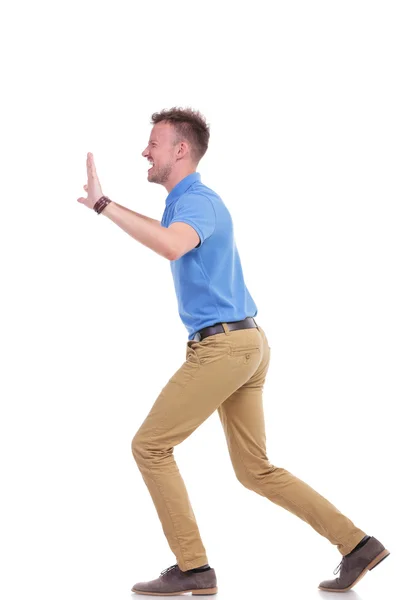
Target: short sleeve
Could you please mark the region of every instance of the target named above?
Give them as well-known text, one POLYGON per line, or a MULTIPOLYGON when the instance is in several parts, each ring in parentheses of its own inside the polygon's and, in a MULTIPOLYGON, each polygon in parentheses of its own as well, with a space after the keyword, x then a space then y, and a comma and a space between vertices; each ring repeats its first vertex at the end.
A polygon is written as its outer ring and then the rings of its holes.
POLYGON ((169 225, 175 222, 183 222, 192 226, 197 232, 200 238, 200 242, 197 247, 201 246, 205 240, 211 236, 215 229, 216 221, 215 212, 211 200, 204 195, 196 194, 191 194, 183 195, 176 203, 174 215, 169 225))

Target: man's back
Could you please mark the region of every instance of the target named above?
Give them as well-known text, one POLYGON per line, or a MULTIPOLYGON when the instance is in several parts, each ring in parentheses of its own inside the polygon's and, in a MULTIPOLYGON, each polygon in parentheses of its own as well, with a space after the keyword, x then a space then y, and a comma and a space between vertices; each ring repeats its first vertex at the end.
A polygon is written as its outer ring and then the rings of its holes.
POLYGON ((178 303, 179 314, 189 334, 189 339, 193 339, 196 331, 218 322, 231 322, 257 315, 257 307, 245 284, 240 258, 235 242, 232 217, 220 196, 201 182, 200 174, 195 172, 182 179, 171 191, 166 200, 166 204, 161 223, 165 228, 175 222, 184 222, 194 227, 200 238, 199 245, 176 260, 170 262, 178 303))

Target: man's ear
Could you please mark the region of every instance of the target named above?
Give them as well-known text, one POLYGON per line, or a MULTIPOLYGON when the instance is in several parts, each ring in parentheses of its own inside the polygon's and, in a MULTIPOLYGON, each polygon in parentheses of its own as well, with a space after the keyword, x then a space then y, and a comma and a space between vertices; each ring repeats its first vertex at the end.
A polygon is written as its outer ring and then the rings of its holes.
POLYGON ((179 142, 177 152, 177 159, 179 160, 189 155, 190 153, 190 147, 188 143, 183 140, 179 142))

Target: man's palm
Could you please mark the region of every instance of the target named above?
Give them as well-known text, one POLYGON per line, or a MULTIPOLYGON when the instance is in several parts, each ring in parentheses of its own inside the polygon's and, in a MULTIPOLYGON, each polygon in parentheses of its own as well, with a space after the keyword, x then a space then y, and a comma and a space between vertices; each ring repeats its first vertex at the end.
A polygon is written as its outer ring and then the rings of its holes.
POLYGON ((85 191, 87 192, 87 198, 81 197, 76 200, 85 205, 89 208, 93 209, 95 204, 103 195, 101 187, 97 174, 92 153, 88 153, 86 162, 87 166, 87 178, 88 183, 83 186, 85 191))

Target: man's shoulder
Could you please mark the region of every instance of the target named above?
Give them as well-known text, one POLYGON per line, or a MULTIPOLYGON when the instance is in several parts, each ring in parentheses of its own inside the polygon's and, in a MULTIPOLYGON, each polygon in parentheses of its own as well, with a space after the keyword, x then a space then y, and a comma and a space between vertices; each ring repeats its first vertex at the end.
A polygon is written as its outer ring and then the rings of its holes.
POLYGON ((218 193, 200 181, 196 181, 180 198, 186 197, 188 200, 191 197, 200 197, 202 196, 207 198, 212 201, 222 201, 222 200, 218 193))

